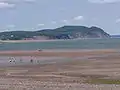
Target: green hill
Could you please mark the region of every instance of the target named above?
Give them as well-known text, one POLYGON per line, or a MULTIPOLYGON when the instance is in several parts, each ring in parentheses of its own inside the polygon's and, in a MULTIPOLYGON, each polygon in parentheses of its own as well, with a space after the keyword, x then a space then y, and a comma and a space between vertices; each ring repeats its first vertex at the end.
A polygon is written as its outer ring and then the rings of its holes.
POLYGON ((109 38, 110 36, 110 35, 100 28, 96 27, 92 27, 88 28, 90 27, 80 26, 64 26, 59 28, 53 29, 47 29, 36 31, 18 31, 2 32, 0 34, 0 39, 3 40, 9 40, 7 39, 12 40, 21 40, 25 38, 33 38, 35 36, 43 36, 48 38, 49 39, 68 39, 83 38, 109 38))

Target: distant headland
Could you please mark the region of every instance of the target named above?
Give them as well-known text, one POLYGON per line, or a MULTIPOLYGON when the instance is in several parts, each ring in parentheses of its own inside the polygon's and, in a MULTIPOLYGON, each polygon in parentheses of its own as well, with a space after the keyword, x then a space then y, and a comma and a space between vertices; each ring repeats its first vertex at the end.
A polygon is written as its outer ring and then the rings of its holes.
POLYGON ((86 38, 110 38, 111 36, 102 29, 94 26, 90 27, 82 26, 64 26, 62 27, 61 27, 53 29, 46 29, 35 31, 17 31, 1 32, 0 35, 0 40, 47 40, 62 39, 76 39, 81 38, 79 39, 86 38))

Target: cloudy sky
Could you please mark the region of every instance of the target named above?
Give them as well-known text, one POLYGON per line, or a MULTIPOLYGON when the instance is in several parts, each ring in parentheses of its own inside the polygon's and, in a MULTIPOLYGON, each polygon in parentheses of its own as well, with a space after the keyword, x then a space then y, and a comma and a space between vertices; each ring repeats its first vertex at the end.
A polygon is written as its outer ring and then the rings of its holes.
POLYGON ((0 31, 4 31, 23 30, 34 30, 48 28, 54 28, 59 27, 65 25, 76 25, 93 26, 97 26, 102 28, 107 32, 111 34, 120 34, 120 9, 119 11, 120 5, 120 0, 0 0, 0 31))

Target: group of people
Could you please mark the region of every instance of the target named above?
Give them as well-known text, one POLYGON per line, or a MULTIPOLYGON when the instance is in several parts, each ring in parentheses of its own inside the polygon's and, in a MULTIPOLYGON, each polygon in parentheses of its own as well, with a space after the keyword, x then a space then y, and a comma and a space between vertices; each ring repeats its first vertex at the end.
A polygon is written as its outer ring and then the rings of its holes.
MULTIPOLYGON (((16 62, 16 58, 14 57, 9 57, 9 62, 16 62)), ((30 63, 33 63, 34 62, 34 58, 33 60, 31 55, 30 63)), ((23 61, 20 57, 20 62, 24 62, 23 61)), ((43 50, 42 49, 38 49, 39 52, 43 50)), ((37 60, 37 63, 39 63, 39 60, 37 60)))
POLYGON ((10 58, 9 56, 9 62, 15 62, 17 60, 13 57, 10 58))
MULTIPOLYGON (((14 57, 10 57, 9 60, 9 62, 16 62, 16 58, 14 57)), ((34 58, 33 60, 31 56, 30 63, 33 63, 34 62, 34 58)), ((23 61, 20 57, 20 61, 22 64, 23 61)), ((37 60, 37 63, 39 63, 39 60, 37 60)))

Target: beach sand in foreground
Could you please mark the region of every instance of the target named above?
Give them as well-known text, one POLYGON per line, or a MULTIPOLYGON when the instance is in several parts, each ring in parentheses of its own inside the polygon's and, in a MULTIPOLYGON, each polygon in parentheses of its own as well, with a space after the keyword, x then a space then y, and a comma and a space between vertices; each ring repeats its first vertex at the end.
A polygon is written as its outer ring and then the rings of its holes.
POLYGON ((55 63, 37 64, 33 64, 15 66, 11 66, 1 67, 0 70, 0 90, 120 90, 120 80, 119 82, 120 76, 120 54, 118 51, 114 50, 97 50, 69 51, 63 52, 65 51, 51 51, 45 50, 47 51, 40 51, 42 52, 34 51, 8 51, 0 52, 0 56, 8 56, 8 57, 12 56, 16 57, 27 56, 31 55, 34 56, 47 57, 51 58, 55 56, 63 57, 67 57, 71 58, 71 60, 67 62, 62 61, 62 62, 55 63), (77 59, 72 57, 84 57, 82 56, 86 57, 90 56, 92 57, 87 58, 77 59), (94 85, 97 84, 99 85, 94 85), (118 85, 113 85, 116 84, 118 85))

